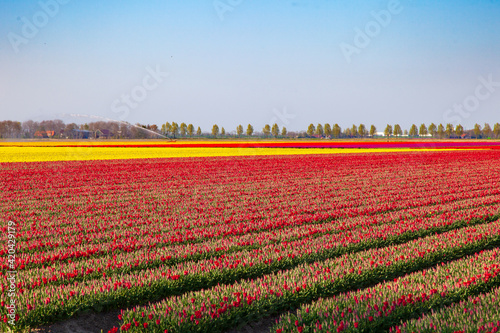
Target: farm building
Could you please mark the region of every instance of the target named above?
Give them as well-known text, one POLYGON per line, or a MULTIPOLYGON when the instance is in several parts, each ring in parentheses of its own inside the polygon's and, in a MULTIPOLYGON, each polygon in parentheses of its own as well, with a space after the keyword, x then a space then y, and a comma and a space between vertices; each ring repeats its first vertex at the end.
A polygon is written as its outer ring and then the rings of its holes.
POLYGON ((73 129, 72 131, 72 135, 74 138, 87 139, 92 138, 93 136, 93 132, 88 130, 83 130, 73 129))

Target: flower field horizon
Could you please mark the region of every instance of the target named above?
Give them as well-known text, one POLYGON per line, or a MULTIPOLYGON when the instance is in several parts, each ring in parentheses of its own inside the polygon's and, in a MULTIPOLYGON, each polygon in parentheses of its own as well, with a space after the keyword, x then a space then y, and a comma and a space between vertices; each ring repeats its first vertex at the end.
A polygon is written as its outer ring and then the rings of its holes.
POLYGON ((0 211, 2 222, 0 321, 0 331, 26 331, 70 319, 83 313, 121 310, 111 327, 100 327, 111 332, 222 332, 240 330, 266 318, 274 318, 267 332, 410 332, 415 329, 424 332, 496 332, 500 327, 500 312, 484 304, 498 302, 500 279, 500 152, 498 143, 439 142, 355 143, 313 144, 309 141, 281 143, 259 141, 224 143, 207 142, 159 144, 148 142, 120 142, 80 146, 76 144, 0 143, 0 211))
POLYGON ((157 158, 175 158, 221 156, 263 156, 286 155, 335 154, 370 153, 378 153, 423 151, 457 150, 482 149, 500 149, 500 142, 495 141, 459 140, 429 141, 392 141, 376 140, 370 141, 352 140, 330 140, 326 141, 310 140, 262 140, 258 141, 244 140, 189 140, 171 141, 161 140, 123 141, 117 140, 95 141, 84 140, 68 141, 59 140, 39 141, 26 140, 22 141, 0 141, 0 162, 31 162, 54 161, 107 160, 157 158))

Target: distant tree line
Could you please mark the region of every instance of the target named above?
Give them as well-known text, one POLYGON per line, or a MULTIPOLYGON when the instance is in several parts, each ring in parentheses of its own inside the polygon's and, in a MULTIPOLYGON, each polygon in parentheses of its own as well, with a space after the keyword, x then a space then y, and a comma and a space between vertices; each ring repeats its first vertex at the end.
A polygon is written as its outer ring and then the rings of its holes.
POLYGON ((133 139, 159 137, 159 133, 156 125, 144 125, 138 124, 134 125, 130 124, 110 121, 99 121, 82 124, 70 123, 66 124, 61 120, 45 120, 40 122, 29 120, 23 122, 7 121, 0 121, 0 138, 43 138, 66 139, 91 138, 110 138, 114 139, 127 138, 133 139))
POLYGON ((387 137, 407 137, 411 138, 426 137, 430 137, 438 139, 451 138, 459 139, 462 138, 500 138, 500 123, 496 123, 493 128, 487 123, 482 127, 477 123, 472 130, 465 131, 462 125, 456 125, 448 124, 444 126, 441 124, 437 125, 432 123, 427 127, 424 123, 419 126, 412 124, 409 130, 403 130, 399 124, 391 125, 387 124, 383 132, 378 132, 375 125, 371 125, 369 129, 363 124, 357 125, 343 129, 337 124, 332 125, 328 124, 310 124, 307 129, 306 133, 306 137, 348 138, 387 137))
POLYGON ((203 132, 201 128, 192 124, 169 122, 164 123, 160 127, 156 125, 130 124, 122 122, 104 121, 98 121, 78 125, 74 123, 65 124, 61 119, 37 122, 32 120, 22 122, 12 121, 0 121, 0 138, 54 138, 67 139, 90 138, 129 139, 142 139, 166 137, 171 138, 225 138, 257 137, 266 138, 329 138, 333 139, 348 138, 356 138, 395 137, 448 139, 473 138, 477 139, 486 138, 500 138, 500 124, 496 123, 492 128, 487 122, 482 126, 476 123, 473 128, 465 131, 462 125, 440 124, 420 125, 412 124, 410 128, 403 130, 399 124, 392 125, 387 124, 383 132, 378 132, 374 124, 368 127, 363 124, 347 127, 343 129, 337 124, 310 124, 305 131, 291 132, 284 127, 280 128, 276 123, 272 125, 266 124, 260 132, 254 130, 253 126, 249 124, 245 128, 241 124, 229 132, 223 127, 216 124, 213 125, 210 132, 203 132))
POLYGON ((482 128, 479 124, 475 124, 473 129, 465 131, 462 125, 459 124, 455 126, 451 124, 446 124, 446 127, 441 124, 437 125, 432 122, 428 127, 424 124, 421 124, 418 128, 416 124, 411 125, 410 129, 402 131, 401 127, 397 124, 393 126, 388 124, 384 131, 384 136, 403 136, 416 138, 417 137, 430 137, 440 139, 444 139, 474 138, 478 139, 483 138, 500 138, 500 123, 496 123, 493 128, 486 122, 482 128))

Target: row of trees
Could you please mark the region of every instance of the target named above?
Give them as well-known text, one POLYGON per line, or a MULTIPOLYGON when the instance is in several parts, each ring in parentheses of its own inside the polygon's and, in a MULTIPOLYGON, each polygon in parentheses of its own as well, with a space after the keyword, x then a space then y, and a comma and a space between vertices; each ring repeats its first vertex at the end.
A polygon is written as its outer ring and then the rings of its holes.
MULTIPOLYGON (((414 124, 407 130, 403 131, 399 123, 393 126, 388 124, 384 130, 383 135, 388 137, 392 136, 425 137, 430 136, 434 138, 461 138, 465 133, 463 126, 459 124, 454 127, 451 123, 444 126, 442 124, 436 125, 432 122, 428 128, 425 124, 421 124, 419 128, 414 124)), ((330 127, 330 124, 319 125, 310 124, 306 132, 307 136, 342 138, 340 137, 359 138, 380 136, 382 133, 377 132, 375 125, 371 125, 369 131, 364 124, 355 125, 342 131, 341 127, 337 123, 330 127)), ((474 129, 470 133, 469 137, 481 138, 500 137, 500 123, 496 123, 492 130, 490 125, 487 122, 482 129, 479 124, 475 124, 474 129)))
MULTIPOLYGON (((167 136, 171 136, 175 138, 179 136, 184 137, 188 136, 191 137, 196 134, 196 136, 202 136, 203 134, 200 127, 198 126, 196 132, 192 124, 181 123, 180 125, 175 122, 170 123, 168 122, 163 124, 161 128, 161 133, 167 136)), ((261 134, 267 137, 271 135, 275 137, 282 136, 287 136, 288 132, 284 126, 280 131, 278 124, 274 124, 272 127, 267 123, 262 130, 261 134)), ((241 124, 236 127, 235 134, 238 137, 242 137, 244 133, 248 136, 252 136, 254 133, 254 127, 250 124, 247 125, 246 132, 241 124)), ((215 137, 222 136, 227 136, 226 131, 224 127, 220 127, 216 124, 214 124, 211 131, 211 135, 215 137)))
MULTIPOLYGON (((409 131, 404 130, 404 134, 410 137, 429 136, 436 138, 461 138, 465 133, 463 126, 459 124, 455 126, 447 123, 445 127, 443 124, 436 125, 432 122, 427 129, 426 124, 421 124, 419 128, 414 124, 411 126, 409 131)), ((493 128, 486 122, 483 128, 478 124, 475 124, 473 130, 469 131, 469 137, 480 138, 489 138, 493 137, 498 138, 500 137, 500 123, 496 123, 493 128)), ((394 125, 394 129, 389 123, 384 130, 384 136, 399 136, 403 135, 403 132, 398 124, 394 125)))
POLYGON ((134 125, 110 121, 99 121, 82 124, 70 123, 66 124, 61 120, 47 120, 39 122, 30 120, 24 122, 8 121, 0 121, 0 138, 34 138, 45 137, 44 133, 53 132, 52 138, 82 138, 81 131, 85 131, 89 133, 89 137, 96 137, 99 130, 107 130, 110 134, 110 138, 128 138, 133 139, 159 137, 155 133, 159 131, 156 125, 144 125, 138 124, 134 125))
POLYGON ((197 137, 202 135, 201 127, 200 129, 199 125, 195 133, 195 128, 193 124, 188 125, 184 122, 180 124, 180 125, 175 122, 170 123, 168 122, 164 124, 163 124, 161 128, 161 132, 162 134, 167 136, 171 135, 175 138, 179 135, 185 137, 187 134, 190 138, 191 137, 196 133, 197 137))
POLYGON ((22 126, 21 122, 11 121, 1 121, 0 124, 0 137, 7 138, 15 138, 20 137, 20 136, 22 132, 22 126))
POLYGON ((320 137, 331 137, 335 138, 348 137, 366 137, 370 132, 370 136, 374 136, 376 132, 376 126, 372 125, 368 133, 364 124, 360 124, 359 126, 354 125, 350 128, 346 128, 342 133, 341 127, 337 124, 330 126, 330 124, 319 124, 315 127, 314 124, 310 124, 307 129, 306 134, 311 137, 315 136, 320 137))
POLYGON ((414 124, 407 130, 403 130, 399 124, 387 125, 383 132, 378 132, 374 124, 368 128, 364 124, 354 125, 343 130, 338 124, 310 124, 305 132, 289 132, 286 127, 280 128, 276 123, 272 125, 266 124, 260 132, 255 132, 253 127, 250 123, 245 128, 240 123, 233 132, 227 134, 224 127, 214 124, 210 133, 203 132, 199 126, 195 128, 193 124, 170 122, 163 123, 160 128, 156 125, 129 124, 120 122, 106 121, 99 121, 78 125, 74 123, 65 124, 62 120, 49 120, 38 122, 30 120, 24 122, 8 121, 0 121, 0 138, 34 138, 42 132, 49 131, 54 132, 54 138, 77 138, 76 133, 80 131, 88 131, 92 133, 91 137, 97 137, 99 131, 106 130, 110 138, 129 138, 133 139, 154 138, 161 135, 174 138, 181 137, 199 137, 206 136, 218 137, 223 136, 240 137, 245 136, 276 137, 295 137, 360 138, 381 136, 412 137, 455 138, 467 137, 474 138, 500 138, 500 124, 496 123, 493 128, 487 123, 482 126, 476 123, 473 129, 466 131, 462 125, 442 124, 437 125, 432 123, 427 127, 424 123, 419 126, 414 124))
MULTIPOLYGON (((267 137, 273 136, 274 137, 285 137, 289 134, 285 126, 281 130, 277 124, 273 124, 272 127, 267 123, 263 128, 261 134, 262 136, 267 137)), ((245 133, 248 136, 252 136, 254 133, 254 129, 252 125, 248 123, 245 133)), ((236 136, 241 137, 244 132, 243 126, 241 124, 236 127, 236 136)), ((213 125, 211 134, 216 137, 219 135, 219 128, 217 124, 213 125)), ((220 133, 221 135, 225 136, 225 130, 222 126, 220 133)))

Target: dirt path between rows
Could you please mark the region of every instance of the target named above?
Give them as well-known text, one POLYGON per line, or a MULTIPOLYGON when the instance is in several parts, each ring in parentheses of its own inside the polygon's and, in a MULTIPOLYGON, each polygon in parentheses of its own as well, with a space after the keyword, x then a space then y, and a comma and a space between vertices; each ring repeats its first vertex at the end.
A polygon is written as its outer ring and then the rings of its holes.
POLYGON ((106 333, 114 327, 119 327, 119 323, 118 316, 120 312, 119 310, 103 313, 95 313, 80 315, 78 317, 70 319, 50 325, 31 330, 30 332, 43 333, 98 333, 102 332, 106 333))
MULTIPOLYGON (((31 330, 30 332, 37 333, 98 333, 102 332, 106 333, 114 327, 119 327, 120 323, 118 319, 119 310, 115 310, 107 313, 94 313, 82 315, 68 320, 31 330)), ((249 325, 228 331, 227 333, 270 333, 270 328, 276 321, 277 317, 271 317, 249 325)))

